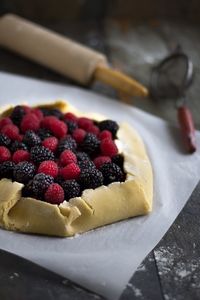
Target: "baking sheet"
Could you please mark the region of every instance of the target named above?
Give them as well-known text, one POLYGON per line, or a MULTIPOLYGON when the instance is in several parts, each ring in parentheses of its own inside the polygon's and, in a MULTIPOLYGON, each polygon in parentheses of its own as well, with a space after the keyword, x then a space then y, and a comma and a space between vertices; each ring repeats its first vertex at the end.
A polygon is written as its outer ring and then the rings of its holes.
MULTIPOLYGON (((62 98, 70 102, 82 111, 88 111, 98 112, 118 121, 127 121, 136 128, 143 138, 153 165, 154 179, 154 196, 153 211, 150 215, 123 221, 71 238, 59 238, 20 234, 21 233, 10 232, 0 229, 0 248, 15 253, 41 265, 70 279, 110 299, 117 299, 140 263, 159 241, 173 222, 185 204, 200 178, 200 152, 190 155, 184 154, 182 148, 178 130, 160 119, 130 106, 126 106, 108 98, 77 88, 29 79, 0 72, 0 105, 25 102, 36 103, 62 98)), ((198 147, 200 150, 200 132, 197 132, 198 147)))

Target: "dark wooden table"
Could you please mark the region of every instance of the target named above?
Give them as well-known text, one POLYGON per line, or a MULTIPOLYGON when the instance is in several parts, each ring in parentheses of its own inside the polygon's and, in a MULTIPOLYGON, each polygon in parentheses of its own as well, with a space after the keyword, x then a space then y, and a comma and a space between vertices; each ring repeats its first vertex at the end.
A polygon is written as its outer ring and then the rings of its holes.
MULTIPOLYGON (((171 300, 200 299, 200 241, 199 237, 200 233, 200 185, 198 185, 192 195, 187 204, 167 233, 151 253, 145 259, 131 279, 119 300, 131 299, 152 300, 171 300)), ((0 250, 0 299, 4 300, 33 299, 44 299, 48 300, 53 299, 61 300, 72 299, 104 299, 53 273, 25 260, 0 250)), ((129 33, 132 29, 131 25, 121 24, 121 38, 120 33, 116 34, 114 25, 110 23, 101 24, 89 23, 80 24, 55 22, 43 24, 63 34, 65 34, 83 43, 100 50, 108 55, 115 65, 119 66, 126 70, 126 65, 124 65, 123 56, 127 53, 121 53, 119 48, 117 54, 115 52, 116 42, 121 40, 124 30, 129 33), (120 52, 123 58, 120 60, 120 52)), ((56 82, 66 82, 65 78, 48 70, 4 50, 0 50, 0 70, 23 75, 50 80, 56 82)), ((134 99, 135 105, 162 117, 172 122, 176 123, 175 111, 173 106, 169 101, 156 104, 149 100, 144 100, 134 99)), ((192 100, 191 107, 195 112, 196 123, 198 128, 200 127, 199 120, 200 106, 198 90, 198 81, 195 92, 191 93, 192 100)), ((101 93, 117 99, 119 95, 114 90, 97 83, 90 88, 101 93)), ((133 75, 147 84, 147 80, 148 70, 144 69, 144 73, 134 71, 133 75)), ((163 37, 162 32, 159 27, 159 31, 161 38, 166 37, 166 33, 163 29, 163 37)), ((168 29, 174 28, 174 24, 168 24, 168 29)), ((151 32, 158 29, 151 26, 151 32)), ((134 33, 132 37, 132 42, 134 42, 134 33)), ((179 25, 176 32, 180 31, 179 25)), ((195 39, 195 35, 190 38, 195 39)), ((159 42, 155 46, 159 47, 159 42)))

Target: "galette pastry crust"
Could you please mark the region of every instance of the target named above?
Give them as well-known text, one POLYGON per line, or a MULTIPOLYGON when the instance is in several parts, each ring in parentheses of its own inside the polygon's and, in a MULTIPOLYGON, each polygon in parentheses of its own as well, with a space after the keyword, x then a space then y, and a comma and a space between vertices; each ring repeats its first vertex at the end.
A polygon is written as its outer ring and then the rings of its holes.
MULTIPOLYGON (((140 137, 134 129, 126 123, 121 123, 117 135, 119 146, 124 157, 124 169, 127 174, 126 182, 116 182, 112 183, 107 186, 101 186, 95 189, 88 189, 83 192, 81 197, 77 197, 64 202, 59 205, 54 205, 36 199, 21 197, 21 191, 24 185, 7 179, 0 180, 0 226, 6 229, 24 232, 67 237, 80 233, 108 224, 132 217, 147 214, 152 210, 153 187, 153 177, 151 164, 142 141, 140 137)), ((40 105, 40 107, 46 106, 59 109, 63 112, 69 111, 74 112, 78 115, 84 115, 68 104, 63 101, 57 101, 49 105, 40 105)), ((12 110, 12 106, 0 112, 0 117, 9 115, 12 110)), ((102 121, 103 117, 96 114, 89 114, 89 117, 102 121)))

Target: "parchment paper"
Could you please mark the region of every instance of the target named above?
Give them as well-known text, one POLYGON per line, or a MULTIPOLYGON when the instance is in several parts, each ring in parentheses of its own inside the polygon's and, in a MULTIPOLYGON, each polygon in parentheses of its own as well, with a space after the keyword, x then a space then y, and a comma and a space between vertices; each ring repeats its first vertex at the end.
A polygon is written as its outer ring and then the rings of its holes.
MULTIPOLYGON (((63 98, 69 101, 83 111, 96 111, 118 121, 127 121, 135 127, 144 139, 153 166, 154 178, 154 197, 153 212, 147 216, 130 219, 71 238, 59 238, 28 235, 7 231, 0 229, 0 247, 11 252, 15 253, 58 273, 110 299, 117 299, 120 295, 139 264, 159 241, 173 222, 185 204, 200 178, 200 155, 199 151, 193 155, 188 155, 183 153, 178 130, 170 126, 162 120, 132 107, 123 105, 96 94, 68 86, 53 84, 0 73, 0 105, 8 103, 19 103, 26 101, 33 103, 63 98)), ((197 136, 199 150, 200 148, 200 134, 198 131, 197 136)))

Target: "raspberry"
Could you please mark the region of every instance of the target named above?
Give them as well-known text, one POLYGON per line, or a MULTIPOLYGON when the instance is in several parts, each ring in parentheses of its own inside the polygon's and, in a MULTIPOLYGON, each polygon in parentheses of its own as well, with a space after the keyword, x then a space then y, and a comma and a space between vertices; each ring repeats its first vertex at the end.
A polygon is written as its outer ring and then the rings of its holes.
POLYGON ((65 120, 65 122, 67 125, 68 129, 68 133, 71 134, 75 131, 73 130, 76 130, 78 127, 77 123, 73 121, 69 120, 65 120))
POLYGON ((14 152, 18 150, 28 150, 27 146, 23 143, 18 141, 14 141, 11 145, 10 150, 12 152, 14 152))
POLYGON ((5 146, 5 147, 9 146, 11 142, 10 138, 9 138, 5 135, 4 134, 0 134, 0 146, 5 146))
POLYGON ((58 184, 56 183, 54 183, 50 185, 45 193, 45 198, 46 202, 53 204, 59 204, 63 202, 64 200, 64 191, 62 187, 58 184))
POLYGON ((47 161, 43 161, 39 166, 37 173, 44 173, 44 174, 52 176, 54 179, 58 174, 58 168, 57 164, 53 161, 49 161, 51 160, 47 161))
POLYGON ((46 175, 42 173, 38 173, 40 174, 35 175, 33 179, 34 180, 29 181, 27 185, 24 188, 22 192, 23 196, 35 197, 37 199, 41 199, 42 201, 45 192, 49 186, 53 183, 53 177, 46 175))
POLYGON ((15 165, 13 162, 9 161, 6 161, 1 164, 0 165, 0 178, 8 178, 12 179, 13 177, 13 172, 15 165))
POLYGON ((120 182, 125 180, 124 175, 120 167, 113 163, 106 163, 100 167, 100 171, 101 171, 104 177, 104 184, 107 185, 113 182, 120 182))
POLYGON ((99 124, 99 127, 101 131, 106 130, 110 131, 112 134, 112 135, 114 139, 119 128, 118 124, 114 121, 110 120, 103 120, 105 121, 101 121, 99 124))
POLYGON ((69 112, 64 115, 64 120, 68 120, 76 122, 78 121, 78 117, 76 117, 73 113, 69 112))
POLYGON ((24 143, 30 147, 30 148, 41 144, 41 140, 39 136, 33 131, 32 130, 28 130, 24 135, 23 140, 24 143))
POLYGON ((78 178, 80 174, 80 169, 78 165, 74 163, 71 163, 69 164, 62 169, 60 171, 60 175, 66 180, 74 179, 78 179, 78 178))
POLYGON ((122 170, 123 169, 124 157, 120 154, 118 154, 112 157, 112 162, 119 166, 122 170))
POLYGON ((41 127, 43 128, 50 129, 50 127, 52 123, 57 121, 58 119, 54 116, 45 116, 41 122, 41 127))
POLYGON ((42 146, 36 146, 32 148, 31 149, 31 157, 30 157, 33 162, 37 164, 38 164, 44 161, 49 160, 54 160, 54 156, 53 152, 42 146))
POLYGON ((101 140, 100 148, 101 150, 102 155, 106 156, 110 156, 111 157, 117 154, 118 153, 118 149, 116 145, 113 140, 112 140, 108 138, 101 140))
POLYGON ((13 174, 14 180, 19 182, 22 183, 26 183, 34 177, 35 171, 35 166, 31 163, 24 161, 25 162, 20 162, 15 166, 13 174))
POLYGON ((8 117, 6 117, 0 120, 0 131, 4 126, 13 124, 10 118, 8 117))
POLYGON ((90 188, 94 189, 102 185, 103 185, 103 176, 101 172, 99 170, 95 169, 86 169, 85 171, 80 174, 79 181, 79 182, 83 191, 85 189, 90 189, 90 188))
POLYGON ((16 141, 22 142, 23 138, 23 135, 21 134, 19 134, 16 139, 16 141))
POLYGON ((24 161, 29 161, 30 159, 30 153, 28 151, 24 150, 18 150, 15 152, 14 153, 12 158, 13 162, 18 163, 24 161))
POLYGON ((89 126, 87 130, 87 132, 89 132, 95 134, 97 137, 100 131, 100 129, 95 125, 91 125, 93 126, 89 126))
POLYGON ((63 138, 67 133, 68 128, 66 124, 62 121, 58 120, 57 121, 52 123, 50 129, 54 135, 58 138, 63 138))
POLYGON ((43 128, 47 128, 47 129, 51 130, 52 133, 58 138, 63 138, 67 133, 67 129, 68 131, 67 125, 62 121, 53 116, 47 116, 42 120, 41 125, 43 128))
POLYGON ((97 169, 99 169, 102 165, 106 163, 111 162, 111 158, 107 156, 99 156, 94 159, 94 163, 97 169))
POLYGON ((57 148, 58 144, 58 139, 55 137, 49 137, 45 139, 44 139, 42 143, 43 146, 48 149, 52 151, 53 152, 55 152, 57 148))
POLYGON ((86 131, 82 129, 78 128, 79 129, 75 129, 72 135, 75 140, 77 143, 81 143, 83 140, 86 134, 86 131))
POLYGON ((35 108, 31 110, 32 113, 36 115, 37 118, 41 121, 43 118, 44 117, 42 112, 39 108, 35 108))
POLYGON ((12 124, 7 124, 9 125, 5 125, 1 130, 1 134, 2 133, 8 137, 12 140, 14 140, 18 139, 19 134, 19 130, 18 127, 12 124))
POLYGON ((64 150, 70 150, 74 152, 77 147, 76 141, 70 136, 68 136, 65 138, 60 140, 57 151, 58 153, 59 156, 64 150))
POLYGON ((40 121, 37 116, 33 113, 29 113, 25 115, 22 120, 20 127, 21 131, 24 133, 29 130, 38 131, 38 130, 40 126, 40 121))
POLYGON ((61 185, 64 191, 65 195, 65 199, 68 200, 72 198, 80 196, 80 192, 81 192, 80 186, 76 180, 67 180, 63 182, 62 183, 61 185))
POLYGON ((12 112, 10 117, 12 121, 15 125, 20 126, 20 124, 22 120, 23 116, 24 118, 25 112, 23 106, 19 106, 19 105, 15 107, 14 108, 12 112))
POLYGON ((104 130, 100 132, 99 136, 98 136, 100 140, 104 140, 102 139, 106 138, 112 139, 112 133, 111 132, 107 130, 104 130))
POLYGON ((11 156, 11 154, 9 150, 9 149, 4 146, 0 146, 0 163, 2 163, 2 162, 10 160, 11 156))
POLYGON ((77 163, 77 159, 75 154, 71 151, 70 150, 66 150, 62 152, 60 156, 60 162, 62 166, 65 166, 72 162, 77 163))
POLYGON ((40 128, 37 133, 39 137, 40 137, 42 141, 47 138, 52 136, 52 135, 51 131, 45 128, 40 128))
POLYGON ((99 149, 100 142, 96 136, 97 135, 95 135, 91 133, 87 133, 82 143, 81 144, 81 149, 89 154, 93 154, 95 152, 99 149))
POLYGON ((26 105, 21 106, 23 107, 25 114, 26 114, 30 113, 32 109, 30 109, 32 108, 26 105))
POLYGON ((78 126, 83 129, 87 131, 88 129, 89 128, 93 125, 93 121, 92 120, 85 117, 80 117, 78 120, 78 126))

